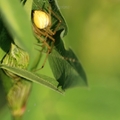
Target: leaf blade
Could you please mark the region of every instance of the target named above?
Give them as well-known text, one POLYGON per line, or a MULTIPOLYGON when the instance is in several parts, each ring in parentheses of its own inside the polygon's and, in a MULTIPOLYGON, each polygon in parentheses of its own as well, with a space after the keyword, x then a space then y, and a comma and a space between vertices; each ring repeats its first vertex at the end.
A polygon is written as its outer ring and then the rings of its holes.
POLYGON ((52 78, 42 75, 38 74, 40 75, 38 75, 26 70, 17 68, 16 67, 12 67, 4 64, 0 64, 0 68, 7 70, 21 77, 23 77, 23 78, 33 82, 41 84, 54 90, 60 93, 64 93, 59 89, 57 87, 58 82, 56 81, 52 78))

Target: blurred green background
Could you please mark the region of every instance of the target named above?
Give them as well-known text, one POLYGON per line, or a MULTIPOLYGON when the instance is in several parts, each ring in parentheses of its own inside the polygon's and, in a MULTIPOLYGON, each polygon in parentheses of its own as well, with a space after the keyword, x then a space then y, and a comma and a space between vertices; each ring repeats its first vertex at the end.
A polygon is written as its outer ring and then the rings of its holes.
MULTIPOLYGON (((66 0, 57 0, 61 11, 67 22, 69 29, 68 35, 64 39, 66 45, 71 47, 75 52, 78 56, 86 72, 88 80, 89 86, 88 88, 80 88, 68 89, 63 96, 43 86, 34 83, 28 103, 26 112, 24 116, 24 120, 84 120, 120 120, 120 61, 120 50, 119 46, 120 42, 120 1, 118 0, 76 0, 72 1, 66 0)), ((0 111, 0 120, 10 120, 10 114, 7 106, 0 111)), ((47 68, 44 72, 48 73, 47 68)))

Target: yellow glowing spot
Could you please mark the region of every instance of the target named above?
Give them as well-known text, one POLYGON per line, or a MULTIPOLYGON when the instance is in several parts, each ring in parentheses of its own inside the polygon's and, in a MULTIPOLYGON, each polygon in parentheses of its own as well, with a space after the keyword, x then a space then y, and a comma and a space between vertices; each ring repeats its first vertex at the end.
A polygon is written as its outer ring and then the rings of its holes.
POLYGON ((48 14, 47 14, 44 12, 40 10, 36 10, 35 12, 34 10, 33 17, 33 21, 37 28, 38 26, 39 29, 43 29, 49 26, 50 22, 50 18, 49 18, 48 14))

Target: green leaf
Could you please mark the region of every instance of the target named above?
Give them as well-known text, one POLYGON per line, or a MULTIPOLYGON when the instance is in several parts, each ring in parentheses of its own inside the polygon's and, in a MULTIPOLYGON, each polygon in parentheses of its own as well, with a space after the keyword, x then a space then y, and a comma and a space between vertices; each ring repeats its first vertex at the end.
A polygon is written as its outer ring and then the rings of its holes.
POLYGON ((68 88, 78 86, 82 86, 87 85, 87 80, 85 72, 82 66, 77 57, 71 49, 66 50, 66 47, 65 49, 64 44, 61 38, 62 37, 67 34, 67 27, 66 23, 64 19, 60 13, 56 2, 53 0, 50 3, 52 7, 53 13, 54 11, 62 21, 61 25, 60 26, 61 29, 58 29, 58 30, 54 36, 53 36, 55 40, 54 49, 51 54, 53 55, 49 55, 49 60, 50 66, 52 70, 55 77, 59 83, 59 86, 62 86, 63 91, 64 90, 68 88), (64 29, 65 33, 65 34, 62 33, 64 29))
MULTIPOLYGON (((50 56, 49 54, 49 60, 50 66, 56 79, 59 83, 60 84, 57 86, 62 86, 63 91, 64 89, 76 86, 82 86, 87 85, 87 80, 86 75, 81 64, 76 56, 72 50, 73 49, 70 49, 66 50, 62 41, 61 37, 62 37, 67 34, 67 26, 65 21, 62 15, 59 10, 57 3, 55 0, 49 0, 44 3, 40 3, 40 1, 34 0, 33 7, 33 8, 37 9, 41 9, 47 12, 48 12, 49 8, 49 6, 51 7, 51 11, 52 21, 51 29, 52 31, 56 28, 58 24, 60 24, 59 28, 56 30, 56 34, 54 36, 50 36, 53 37, 55 39, 54 50, 53 49, 50 56), (41 7, 44 6, 43 8, 41 7), (61 24, 60 22, 61 20, 61 24), (40 5, 42 6, 39 6, 40 5), (67 59, 69 60, 66 60, 67 59)), ((51 39, 47 39, 50 41, 51 41, 51 39)))
POLYGON ((2 16, 3 21, 8 30, 11 34, 14 40, 14 41, 17 45, 25 50, 30 51, 29 47, 30 48, 32 48, 33 43, 32 43, 34 38, 32 32, 30 21, 27 14, 18 0, 11 0, 13 1, 5 0, 1 0, 0 4, 0 8, 2 16), (29 45, 27 41, 29 40, 29 45))
POLYGON ((62 93, 62 90, 61 90, 57 88, 58 84, 59 83, 52 78, 48 77, 44 75, 39 74, 35 74, 29 71, 22 69, 21 69, 14 67, 9 66, 4 64, 0 64, 0 68, 4 69, 13 73, 21 77, 22 77, 27 80, 37 83, 41 84, 54 90, 60 93, 62 93))
POLYGON ((59 50, 53 50, 51 54, 50 56, 49 54, 49 62, 54 75, 56 79, 59 83, 58 87, 59 86, 62 86, 63 91, 64 90, 68 88, 81 86, 87 86, 87 80, 86 75, 82 66, 78 59, 74 53, 71 49, 65 50, 65 48, 61 49, 58 47, 62 45, 58 45, 57 48, 59 50), (56 51, 60 50, 59 51, 59 52, 56 51))
MULTIPOLYGON (((52 8, 52 11, 57 15, 55 16, 59 16, 58 17, 61 21, 60 27, 59 27, 58 31, 61 30, 62 36, 65 36, 66 35, 68 31, 68 27, 66 22, 61 12, 60 11, 59 4, 58 6, 57 0, 48 0, 52 8)), ((54 20, 53 22, 55 22, 54 20)), ((57 23, 57 20, 56 21, 57 23)))

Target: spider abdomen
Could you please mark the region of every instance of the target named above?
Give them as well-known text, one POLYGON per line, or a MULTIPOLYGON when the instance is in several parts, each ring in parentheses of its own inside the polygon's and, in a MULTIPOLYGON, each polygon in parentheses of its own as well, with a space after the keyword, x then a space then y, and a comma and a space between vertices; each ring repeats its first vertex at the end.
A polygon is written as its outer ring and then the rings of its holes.
POLYGON ((47 13, 44 12, 40 10, 35 10, 33 14, 33 21, 37 28, 38 27, 39 29, 43 29, 46 28, 50 25, 50 18, 47 13))

